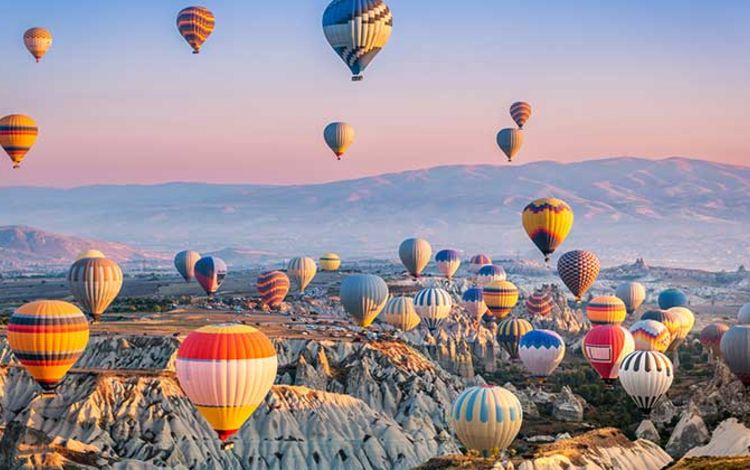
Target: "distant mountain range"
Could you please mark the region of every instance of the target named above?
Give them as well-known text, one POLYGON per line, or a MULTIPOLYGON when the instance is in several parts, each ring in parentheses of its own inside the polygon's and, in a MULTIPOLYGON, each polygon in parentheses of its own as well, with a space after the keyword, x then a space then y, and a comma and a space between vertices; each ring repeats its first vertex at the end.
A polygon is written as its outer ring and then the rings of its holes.
POLYGON ((335 250, 348 257, 394 257, 400 239, 410 236, 424 236, 437 248, 453 246, 469 254, 482 251, 504 256, 537 256, 520 225, 520 211, 532 198, 555 195, 569 201, 576 214, 576 225, 562 250, 585 247, 595 250, 607 266, 641 257, 660 264, 733 269, 740 263, 750 264, 750 236, 750 168, 679 158, 660 160, 614 158, 566 164, 546 162, 517 165, 447 166, 323 184, 286 186, 174 183, 154 185, 90 186, 68 189, 26 187, 0 188, 3 209, 0 213, 0 224, 28 225, 75 235, 117 241, 150 250, 169 251, 190 247, 206 252, 226 249, 270 259, 335 250))

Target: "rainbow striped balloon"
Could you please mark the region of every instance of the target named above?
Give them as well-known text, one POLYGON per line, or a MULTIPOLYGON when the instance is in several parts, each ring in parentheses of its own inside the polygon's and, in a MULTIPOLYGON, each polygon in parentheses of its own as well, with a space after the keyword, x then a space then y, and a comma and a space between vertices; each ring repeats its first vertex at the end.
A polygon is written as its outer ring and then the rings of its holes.
POLYGON ((200 328, 187 336, 177 352, 176 373, 181 387, 197 409, 215 430, 221 440, 225 441, 239 430, 260 404, 274 383, 278 365, 276 352, 272 343, 264 333, 250 326, 234 324, 222 324, 200 328))
POLYGON ((117 297, 122 287, 123 281, 123 274, 118 264, 113 260, 106 258, 84 258, 77 261, 72 265, 68 274, 68 279, 71 291, 76 300, 91 317, 97 322, 106 310, 117 297))
POLYGON ((195 6, 185 8, 178 13, 176 24, 180 33, 192 48, 194 54, 198 54, 203 44, 213 31, 215 26, 215 16, 210 10, 204 7, 195 6))
POLYGON ((42 300, 25 304, 19 307, 10 318, 7 333, 7 340, 14 355, 36 381, 47 391, 51 391, 61 383, 68 372, 86 348, 89 338, 89 324, 83 313, 74 305, 67 302, 52 300, 42 300))
POLYGON ((497 337, 498 342, 510 355, 514 359, 518 358, 518 349, 521 339, 525 334, 534 329, 531 323, 526 320, 519 318, 509 318, 502 321, 498 324, 497 337))
POLYGON ((554 198, 541 198, 533 201, 526 206, 522 213, 522 224, 528 236, 545 257, 547 263, 550 256, 564 241, 572 228, 574 220, 574 214, 570 206, 562 200, 554 198))
POLYGON ((532 113, 532 109, 530 104, 522 101, 520 101, 512 104, 510 108, 510 114, 512 118, 519 128, 519 129, 523 129, 524 124, 528 121, 532 113))
POLYGON ((19 114, 12 114, 0 118, 0 144, 13 162, 13 168, 18 168, 35 142, 39 131, 36 123, 31 117, 19 114))
POLYGON ((290 289, 290 282, 286 274, 280 271, 268 271, 260 274, 257 279, 256 286, 258 292, 261 297, 263 303, 272 308, 278 308, 283 302, 290 289))
POLYGON ((483 287, 483 297, 486 305, 496 321, 505 317, 513 310, 517 303, 519 295, 517 287, 512 283, 508 281, 493 281, 483 287))
POLYGON ((627 310, 623 301, 615 296, 598 296, 590 300, 586 307, 586 312, 588 320, 594 325, 606 325, 604 324, 619 325, 624 321, 627 315, 627 310))
POLYGON ((629 330, 634 340, 634 346, 636 350, 665 352, 672 342, 672 337, 667 327, 661 322, 654 320, 644 319, 646 320, 640 320, 632 324, 629 330))
POLYGON ((501 451, 507 449, 516 437, 522 425, 523 417, 523 411, 519 400, 513 393, 502 387, 487 385, 469 387, 459 395, 453 404, 450 419, 451 424, 457 436, 467 449, 471 449, 486 453, 493 451, 501 451))
POLYGON ((546 291, 537 291, 530 295, 526 300, 524 305, 528 314, 532 316, 545 317, 549 316, 551 314, 554 303, 553 299, 550 293, 546 291))

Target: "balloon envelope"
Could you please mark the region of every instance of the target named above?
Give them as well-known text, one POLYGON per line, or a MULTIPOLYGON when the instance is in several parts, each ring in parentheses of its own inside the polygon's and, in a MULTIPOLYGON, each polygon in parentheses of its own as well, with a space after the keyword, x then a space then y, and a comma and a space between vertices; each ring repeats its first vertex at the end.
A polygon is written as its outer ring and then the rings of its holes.
POLYGON ((264 304, 272 308, 277 308, 282 304, 290 289, 290 281, 286 274, 280 271, 268 271, 260 274, 257 279, 256 286, 258 292, 264 304))
POLYGON ((622 362, 619 369, 619 380, 624 390, 633 400, 642 412, 649 413, 659 400, 670 388, 674 377, 674 373, 672 364, 668 357, 662 353, 655 351, 635 351, 625 357, 622 362))
POLYGON ((546 291, 537 291, 530 295, 526 300, 524 305, 528 314, 532 316, 542 317, 543 318, 548 316, 551 314, 554 303, 554 301, 550 293, 546 291))
POLYGON ((485 303, 494 318, 498 320, 507 316, 517 304, 519 294, 516 286, 512 283, 508 281, 493 281, 483 287, 483 295, 485 303))
POLYGON ((619 325, 608 324, 604 325, 598 325, 591 329, 583 339, 583 355, 604 381, 610 381, 618 378, 619 367, 624 357, 633 352, 635 348, 633 338, 629 331, 619 325))
POLYGON ((712 356, 717 357, 721 354, 720 345, 723 336, 729 329, 728 325, 721 323, 712 323, 703 328, 700 335, 700 340, 701 344, 712 356))
POLYGON ((519 346, 519 356, 525 367, 532 377, 543 378, 552 374, 564 358, 566 348, 563 339, 554 331, 542 329, 537 329, 529 332, 522 337, 519 346))
POLYGON ((750 324, 750 303, 747 303, 742 306, 738 312, 737 319, 739 324, 750 324))
POLYGON ((320 267, 322 271, 336 271, 340 268, 341 264, 341 260, 338 254, 332 252, 328 252, 321 256, 319 260, 320 267))
POLYGON ((598 276, 600 268, 600 263, 597 257, 591 252, 582 250, 575 250, 563 254, 558 261, 558 273, 561 279, 579 302, 582 297, 594 283, 598 276))
POLYGON ((47 52, 52 45, 53 39, 51 32, 45 28, 35 27, 27 30, 24 34, 23 38, 25 46, 38 63, 47 52))
POLYGON ((438 269, 446 278, 450 280, 458 269, 460 267, 461 261, 460 253, 458 251, 451 249, 445 249, 438 252, 435 257, 435 261, 438 269))
POLYGON ((634 312, 642 305, 646 297, 646 291, 644 286, 637 282, 626 282, 619 285, 616 290, 616 296, 624 302, 628 314, 632 314, 634 312))
POLYGON ((523 130, 512 128, 506 128, 499 131, 496 138, 497 144, 506 156, 509 162, 511 162, 521 149, 524 139, 523 130))
POLYGON ((587 319, 594 325, 610 324, 617 325, 621 324, 625 319, 627 313, 624 302, 617 297, 613 296, 598 296, 590 300, 586 307, 587 319))
POLYGON ((101 251, 94 249, 88 249, 81 252, 77 255, 76 260, 77 261, 84 258, 105 258, 105 256, 101 251))
POLYGON ((389 299, 383 311, 383 319, 389 324, 403 331, 409 331, 418 326, 421 321, 414 307, 414 298, 403 296, 398 296, 389 299))
POLYGON ((369 274, 354 274, 346 277, 342 283, 340 289, 340 294, 341 302, 345 310, 355 321, 360 327, 368 327, 380 313, 383 309, 388 299, 389 292, 385 281, 381 278, 377 276, 369 274))
POLYGON ((399 248, 399 256, 403 265, 412 276, 418 277, 430 261, 432 253, 432 249, 430 245, 426 240, 417 238, 411 238, 403 241, 399 248))
POLYGON ((0 144, 4 149, 13 163, 13 168, 18 168, 35 142, 39 131, 36 123, 31 117, 19 114, 12 114, 0 118, 0 144))
POLYGON ((675 288, 670 288, 663 291, 659 294, 658 301, 659 307, 664 310, 669 309, 673 307, 684 307, 688 305, 688 299, 685 293, 675 288))
POLYGON ((450 422, 458 438, 466 448, 483 452, 500 451, 507 449, 516 437, 522 425, 523 413, 520 401, 513 393, 501 387, 488 385, 469 387, 461 393, 453 403, 450 422))
POLYGON ((518 358, 518 349, 521 338, 527 333, 534 329, 529 321, 519 318, 508 318, 498 323, 497 336, 498 344, 509 353, 510 357, 514 359, 518 358))
POLYGON ((174 260, 174 264, 178 272, 186 282, 190 282, 193 278, 195 265, 202 256, 197 252, 189 250, 185 250, 176 254, 174 260))
POLYGON ((123 283, 123 276, 120 266, 114 261, 107 258, 84 258, 75 262, 71 267, 68 274, 68 280, 71 291, 75 299, 94 320, 98 321, 106 310, 119 294, 123 283))
POLYGON ((477 273, 481 267, 486 266, 484 265, 492 264, 492 259, 488 255, 482 254, 478 254, 473 256, 470 260, 470 265, 469 270, 473 273, 477 273))
POLYGON ((637 350, 665 352, 672 342, 671 334, 666 326, 659 321, 648 319, 642 319, 632 324, 629 330, 634 339, 635 349, 637 350))
POLYGON ((443 320, 449 316, 452 308, 452 300, 450 294, 446 291, 440 288, 434 287, 428 287, 418 292, 414 299, 414 303, 415 309, 424 324, 431 330, 437 329, 443 320))
POLYGON ((178 13, 177 20, 177 26, 180 33, 192 48, 194 54, 198 54, 203 44, 213 31, 215 26, 215 19, 214 15, 209 9, 199 6, 186 7, 178 13))
POLYGON ((574 219, 574 213, 568 204, 560 199, 552 198, 542 198, 531 202, 524 209, 522 213, 522 224, 528 236, 545 257, 545 261, 549 261, 549 257, 566 239, 573 225, 574 219))
POLYGON ((287 272, 290 278, 297 286, 300 293, 303 293, 306 288, 314 278, 317 272, 317 267, 314 260, 309 257, 295 257, 288 263, 287 272))
POLYGON ((528 121, 532 113, 532 109, 530 104, 522 101, 520 101, 512 104, 510 108, 510 114, 512 118, 519 128, 519 129, 523 129, 524 124, 528 121))
POLYGON ((725 362, 730 369, 744 385, 750 386, 750 325, 734 325, 724 334, 720 342, 720 350, 725 362))
POLYGON ((654 320, 663 324, 669 332, 670 336, 670 345, 667 349, 667 351, 674 351, 680 344, 680 331, 683 321, 681 317, 678 313, 665 310, 651 310, 646 312, 641 316, 641 320, 654 320))
POLYGON ((350 124, 343 122, 334 122, 327 125, 324 130, 324 139, 326 143, 336 156, 339 161, 344 153, 345 153, 354 141, 355 135, 354 129, 350 124))
POLYGON ((488 310, 488 309, 484 300, 482 288, 472 287, 465 291, 462 297, 463 306, 475 321, 479 321, 488 310))
POLYGON ((498 281, 504 281, 507 279, 507 275, 504 269, 500 266, 492 264, 488 264, 480 268, 477 273, 477 283, 481 288, 493 282, 498 281))
POLYGON ((198 260, 194 267, 194 274, 196 279, 209 297, 216 293, 226 277, 228 273, 227 267, 224 261, 217 257, 207 256, 198 260))

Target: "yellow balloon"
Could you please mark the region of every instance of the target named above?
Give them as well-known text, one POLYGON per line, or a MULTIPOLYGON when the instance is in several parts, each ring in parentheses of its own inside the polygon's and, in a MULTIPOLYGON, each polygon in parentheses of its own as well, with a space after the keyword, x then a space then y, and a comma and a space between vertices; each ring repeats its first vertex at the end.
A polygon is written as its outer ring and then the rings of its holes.
POLYGON ((34 120, 30 117, 19 114, 11 114, 0 119, 0 144, 8 154, 13 163, 13 168, 18 168, 35 142, 38 134, 38 128, 34 120))
POLYGON ((49 30, 39 27, 35 27, 27 30, 24 34, 23 38, 25 46, 34 57, 38 63, 50 48, 53 40, 52 35, 49 30))
POLYGON ((115 299, 119 293, 123 282, 123 274, 118 264, 112 260, 105 258, 84 258, 75 262, 69 271, 68 278, 71 290, 77 301, 94 320, 98 321, 103 313, 115 299))

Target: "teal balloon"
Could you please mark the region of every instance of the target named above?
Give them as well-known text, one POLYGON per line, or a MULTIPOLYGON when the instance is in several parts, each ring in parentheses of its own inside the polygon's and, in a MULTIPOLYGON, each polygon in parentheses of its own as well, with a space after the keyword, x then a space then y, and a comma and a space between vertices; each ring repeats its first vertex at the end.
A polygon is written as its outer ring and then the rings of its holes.
POLYGON ((377 276, 369 274, 355 274, 347 277, 342 283, 340 289, 340 296, 341 302, 346 312, 353 317, 357 324, 363 327, 369 326, 384 308, 389 296, 388 286, 383 279, 377 276))

